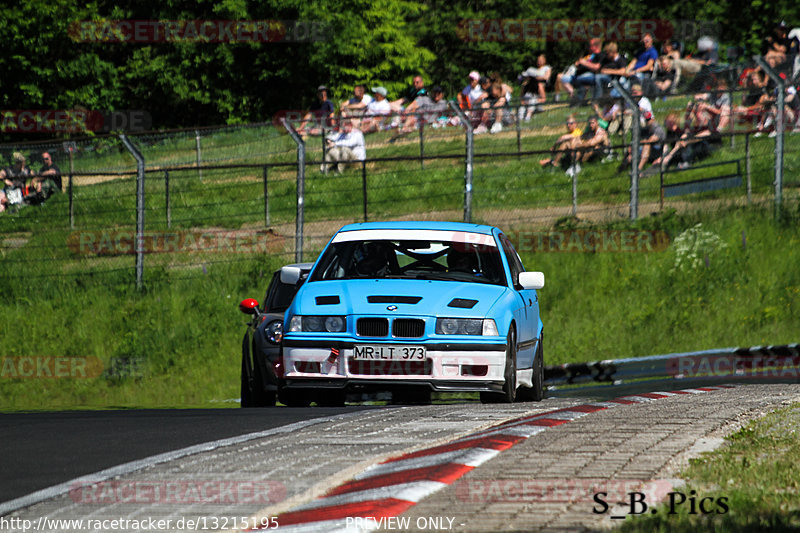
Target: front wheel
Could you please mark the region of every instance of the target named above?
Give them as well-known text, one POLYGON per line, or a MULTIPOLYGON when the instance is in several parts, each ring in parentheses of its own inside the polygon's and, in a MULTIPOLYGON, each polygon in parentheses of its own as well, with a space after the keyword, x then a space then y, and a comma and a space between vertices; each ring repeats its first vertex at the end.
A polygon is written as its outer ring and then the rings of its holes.
POLYGON ((482 403, 513 403, 516 399, 517 386, 516 365, 516 336, 513 327, 509 331, 507 338, 506 349, 506 361, 504 375, 504 383, 502 392, 480 392, 480 398, 482 403))

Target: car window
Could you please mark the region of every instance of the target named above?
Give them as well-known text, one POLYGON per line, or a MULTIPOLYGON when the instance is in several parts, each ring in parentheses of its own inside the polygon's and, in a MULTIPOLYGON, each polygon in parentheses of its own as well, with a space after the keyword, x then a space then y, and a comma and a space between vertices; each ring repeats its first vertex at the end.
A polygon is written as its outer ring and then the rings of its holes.
POLYGON ((332 243, 325 251, 310 281, 369 278, 428 279, 451 281, 465 281, 495 284, 505 284, 499 248, 490 245, 438 240, 368 240, 332 243))
POLYGON ((504 235, 501 234, 500 239, 511 272, 513 283, 516 288, 522 288, 519 284, 519 274, 525 270, 517 253, 509 239, 504 235))
POLYGON ((273 277, 266 294, 264 312, 284 312, 290 305, 298 289, 297 286, 283 283, 280 280, 280 272, 276 272, 273 277))

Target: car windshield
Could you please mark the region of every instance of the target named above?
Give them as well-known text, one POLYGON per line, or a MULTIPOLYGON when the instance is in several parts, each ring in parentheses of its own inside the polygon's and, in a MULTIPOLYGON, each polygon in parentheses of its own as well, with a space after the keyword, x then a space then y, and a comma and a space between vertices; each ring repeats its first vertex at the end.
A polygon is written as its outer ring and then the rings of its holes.
POLYGON ((359 240, 333 243, 327 248, 309 281, 335 280, 368 278, 373 279, 414 279, 476 282, 502 285, 506 283, 499 250, 496 246, 448 241, 420 240, 359 240))

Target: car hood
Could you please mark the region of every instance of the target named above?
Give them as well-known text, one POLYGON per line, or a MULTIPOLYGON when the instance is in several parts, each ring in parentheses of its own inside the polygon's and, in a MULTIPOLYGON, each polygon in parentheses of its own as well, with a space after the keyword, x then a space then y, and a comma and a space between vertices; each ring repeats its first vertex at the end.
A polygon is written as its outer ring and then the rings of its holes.
POLYGON ((452 281, 379 279, 362 280, 337 280, 309 282, 302 287, 294 303, 294 314, 309 315, 384 315, 388 312, 398 315, 469 317, 485 317, 495 302, 509 289, 498 285, 452 281), (389 310, 389 306, 397 306, 395 310, 389 310))

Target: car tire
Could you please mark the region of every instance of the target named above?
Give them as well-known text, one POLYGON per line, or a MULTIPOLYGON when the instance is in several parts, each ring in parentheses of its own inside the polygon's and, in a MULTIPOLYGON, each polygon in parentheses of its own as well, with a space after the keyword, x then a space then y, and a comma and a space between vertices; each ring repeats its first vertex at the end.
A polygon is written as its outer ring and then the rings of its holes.
POLYGON ((543 333, 539 340, 533 366, 533 376, 532 378, 533 386, 530 392, 530 396, 533 401, 541 401, 544 397, 544 376, 543 341, 543 333))
POLYGON ((507 338, 506 349, 506 361, 504 373, 504 383, 502 392, 480 392, 480 398, 482 403, 513 403, 516 399, 517 388, 516 367, 516 334, 513 326, 509 331, 507 338))
POLYGON ((276 393, 273 391, 266 391, 263 387, 263 374, 258 363, 254 361, 252 368, 252 374, 247 354, 243 354, 242 361, 241 394, 241 407, 245 408, 262 407, 270 407, 275 405, 276 401, 276 393))

